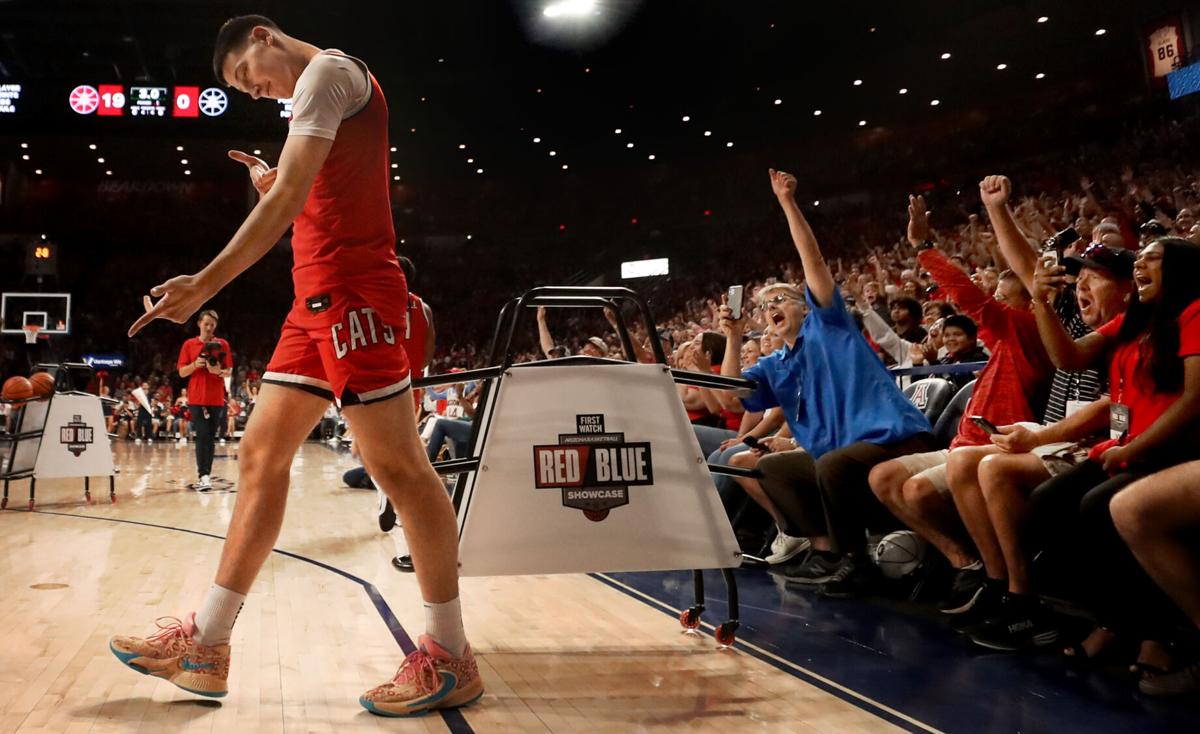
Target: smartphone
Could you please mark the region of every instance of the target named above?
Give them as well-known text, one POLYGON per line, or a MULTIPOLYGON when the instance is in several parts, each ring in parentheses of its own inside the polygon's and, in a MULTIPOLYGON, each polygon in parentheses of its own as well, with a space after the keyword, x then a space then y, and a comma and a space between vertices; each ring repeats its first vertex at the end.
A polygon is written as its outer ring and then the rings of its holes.
POLYGON ((735 285, 728 288, 727 300, 727 304, 731 310, 731 318, 735 321, 741 320, 742 314, 744 286, 740 285, 735 285))
POLYGON ((981 416, 971 416, 970 420, 989 435, 998 435, 999 432, 996 426, 986 419, 981 416))
POLYGON ((1047 271, 1059 265, 1060 259, 1060 254, 1058 250, 1052 247, 1048 247, 1041 252, 1042 268, 1047 271))
POLYGON ((756 436, 748 435, 743 438, 743 443, 750 448, 763 451, 767 451, 767 447, 761 444, 756 436))

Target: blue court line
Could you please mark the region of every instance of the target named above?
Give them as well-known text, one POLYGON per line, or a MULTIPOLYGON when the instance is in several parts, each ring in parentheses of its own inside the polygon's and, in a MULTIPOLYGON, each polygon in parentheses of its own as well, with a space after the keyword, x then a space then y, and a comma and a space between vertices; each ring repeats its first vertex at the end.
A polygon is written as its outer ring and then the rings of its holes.
MULTIPOLYGON (((735 639, 735 648, 848 703, 913 734, 927 734, 937 730, 927 725, 920 726, 907 719, 899 717, 868 699, 852 695, 846 689, 842 689, 797 668, 802 666, 798 663, 791 661, 796 667, 792 667, 773 657, 745 645, 741 640, 735 639)), ((665 602, 641 590, 635 590, 602 574, 590 572, 589 576, 614 589, 652 608, 660 611, 678 621, 680 612, 665 602)), ((719 600, 714 599, 705 599, 706 606, 719 600)), ((713 628, 709 623, 702 623, 702 627, 713 628)))
MULTIPOLYGON (((319 561, 284 550, 273 548, 272 552, 313 565, 336 574, 362 586, 402 651, 407 655, 416 649, 414 642, 404 629, 376 587, 369 582, 345 571, 319 561)), ((127 524, 192 534, 215 539, 225 540, 225 536, 190 529, 124 519, 98 517, 68 513, 38 510, 34 509, 31 514, 50 515, 127 524)), ((437 710, 452 734, 474 734, 474 730, 465 719, 463 713, 457 709, 437 710)))

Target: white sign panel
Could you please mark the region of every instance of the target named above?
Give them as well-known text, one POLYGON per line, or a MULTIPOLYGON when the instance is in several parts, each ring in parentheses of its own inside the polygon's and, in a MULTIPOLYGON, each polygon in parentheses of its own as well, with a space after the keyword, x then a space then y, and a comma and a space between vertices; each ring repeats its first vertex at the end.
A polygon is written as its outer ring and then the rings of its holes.
POLYGON ((621 262, 621 279, 631 279, 669 274, 669 258, 664 258, 621 262))
POLYGON ((61 478, 110 476, 114 474, 112 456, 99 397, 86 394, 56 394, 51 399, 35 470, 36 478, 61 478))
POLYGON ((461 573, 466 576, 721 568, 740 565, 738 546, 670 374, 660 365, 584 366, 514 368, 501 379, 493 410, 480 431, 484 441, 480 466, 464 496, 459 516, 461 573))
POLYGON ((15 114, 17 111, 17 104, 20 99, 23 85, 14 83, 8 84, 0 84, 0 114, 15 114))

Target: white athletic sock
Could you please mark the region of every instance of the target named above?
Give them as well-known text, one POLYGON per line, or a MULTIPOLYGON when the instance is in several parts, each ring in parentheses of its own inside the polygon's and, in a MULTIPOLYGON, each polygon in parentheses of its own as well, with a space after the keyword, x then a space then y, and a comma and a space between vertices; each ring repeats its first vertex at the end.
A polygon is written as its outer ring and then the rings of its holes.
POLYGON ((426 633, 432 637, 453 656, 457 658, 462 656, 466 648, 467 644, 461 616, 461 607, 459 597, 448 602, 442 603, 425 603, 426 619, 426 633))
POLYGON ((233 626, 247 596, 214 584, 208 592, 202 605, 197 612, 195 619, 197 629, 194 640, 198 643, 205 646, 225 644, 230 641, 233 626))
POLYGON ((984 568, 982 561, 977 560, 957 570, 968 570, 970 571, 983 570, 984 568))

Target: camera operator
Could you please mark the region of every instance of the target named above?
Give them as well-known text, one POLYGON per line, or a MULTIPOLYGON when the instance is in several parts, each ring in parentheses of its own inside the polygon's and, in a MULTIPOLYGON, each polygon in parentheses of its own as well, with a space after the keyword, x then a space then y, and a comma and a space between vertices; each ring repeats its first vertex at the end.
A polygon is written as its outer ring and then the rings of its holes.
POLYGON ((179 376, 189 379, 187 390, 192 424, 195 430, 197 468, 199 480, 195 487, 199 491, 211 490, 211 470, 214 453, 215 438, 225 407, 225 378, 232 375, 232 362, 229 344, 223 339, 214 336, 218 321, 218 314, 212 310, 201 311, 198 322, 199 336, 187 340, 182 347, 178 361, 179 376))

